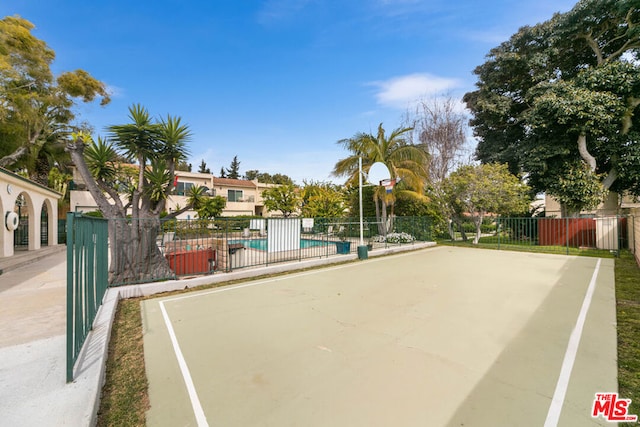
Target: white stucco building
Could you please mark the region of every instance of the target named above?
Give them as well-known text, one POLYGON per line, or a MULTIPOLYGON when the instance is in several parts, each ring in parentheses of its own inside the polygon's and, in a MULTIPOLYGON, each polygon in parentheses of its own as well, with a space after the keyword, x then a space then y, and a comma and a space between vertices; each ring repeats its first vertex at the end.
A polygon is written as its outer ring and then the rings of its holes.
POLYGON ((0 211, 2 215, 2 225, 0 233, 0 258, 12 256, 16 250, 37 250, 44 246, 50 246, 57 245, 58 237, 58 200, 62 195, 44 186, 0 167, 0 211))

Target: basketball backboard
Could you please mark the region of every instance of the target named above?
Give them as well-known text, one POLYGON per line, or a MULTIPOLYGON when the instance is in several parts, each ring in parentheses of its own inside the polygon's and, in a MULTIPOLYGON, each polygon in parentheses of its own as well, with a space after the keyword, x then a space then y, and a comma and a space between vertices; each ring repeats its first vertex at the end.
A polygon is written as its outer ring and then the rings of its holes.
POLYGON ((380 162, 375 162, 370 168, 367 175, 367 182, 376 186, 381 185, 381 181, 390 179, 390 175, 389 171, 387 167, 384 163, 380 162))

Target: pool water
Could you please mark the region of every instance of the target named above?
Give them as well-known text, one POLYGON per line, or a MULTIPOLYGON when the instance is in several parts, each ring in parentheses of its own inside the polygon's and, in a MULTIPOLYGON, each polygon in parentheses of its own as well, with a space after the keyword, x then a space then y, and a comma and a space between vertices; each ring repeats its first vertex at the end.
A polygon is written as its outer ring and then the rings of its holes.
MULTIPOLYGON (((246 247, 254 249, 266 251, 267 249, 267 239, 238 239, 234 240, 229 240, 228 243, 231 244, 241 244, 246 247)), ((306 239, 300 239, 300 248, 305 249, 314 247, 327 246, 329 242, 320 240, 306 239)))

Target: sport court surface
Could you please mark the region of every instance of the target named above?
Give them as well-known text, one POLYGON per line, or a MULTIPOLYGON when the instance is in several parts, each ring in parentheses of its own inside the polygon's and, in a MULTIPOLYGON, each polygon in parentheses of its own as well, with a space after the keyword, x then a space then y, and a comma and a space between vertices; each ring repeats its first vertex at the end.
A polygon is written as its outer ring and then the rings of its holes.
POLYGON ((569 426, 612 425, 590 416, 595 392, 617 392, 615 309, 613 260, 447 247, 440 247, 226 287, 143 301, 144 346, 151 408, 146 417, 149 426, 201 425, 222 426, 513 426, 569 426))

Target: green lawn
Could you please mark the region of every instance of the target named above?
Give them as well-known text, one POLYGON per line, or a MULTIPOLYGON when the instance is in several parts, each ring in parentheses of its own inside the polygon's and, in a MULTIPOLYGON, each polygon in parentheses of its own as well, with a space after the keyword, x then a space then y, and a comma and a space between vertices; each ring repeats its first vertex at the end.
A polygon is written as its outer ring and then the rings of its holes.
POLYGON ((616 285, 618 348, 618 371, 619 395, 624 398, 633 400, 629 413, 640 416, 640 269, 636 263, 633 254, 627 251, 622 251, 620 257, 616 259, 615 270, 616 285))
POLYGON ((479 243, 476 245, 472 244, 473 237, 469 237, 468 241, 456 240, 457 241, 446 240, 438 241, 438 244, 473 247, 488 249, 520 251, 546 253, 555 254, 612 258, 616 256, 616 253, 609 250, 590 248, 582 248, 562 246, 542 246, 538 245, 533 241, 508 239, 495 236, 480 237, 479 243))

